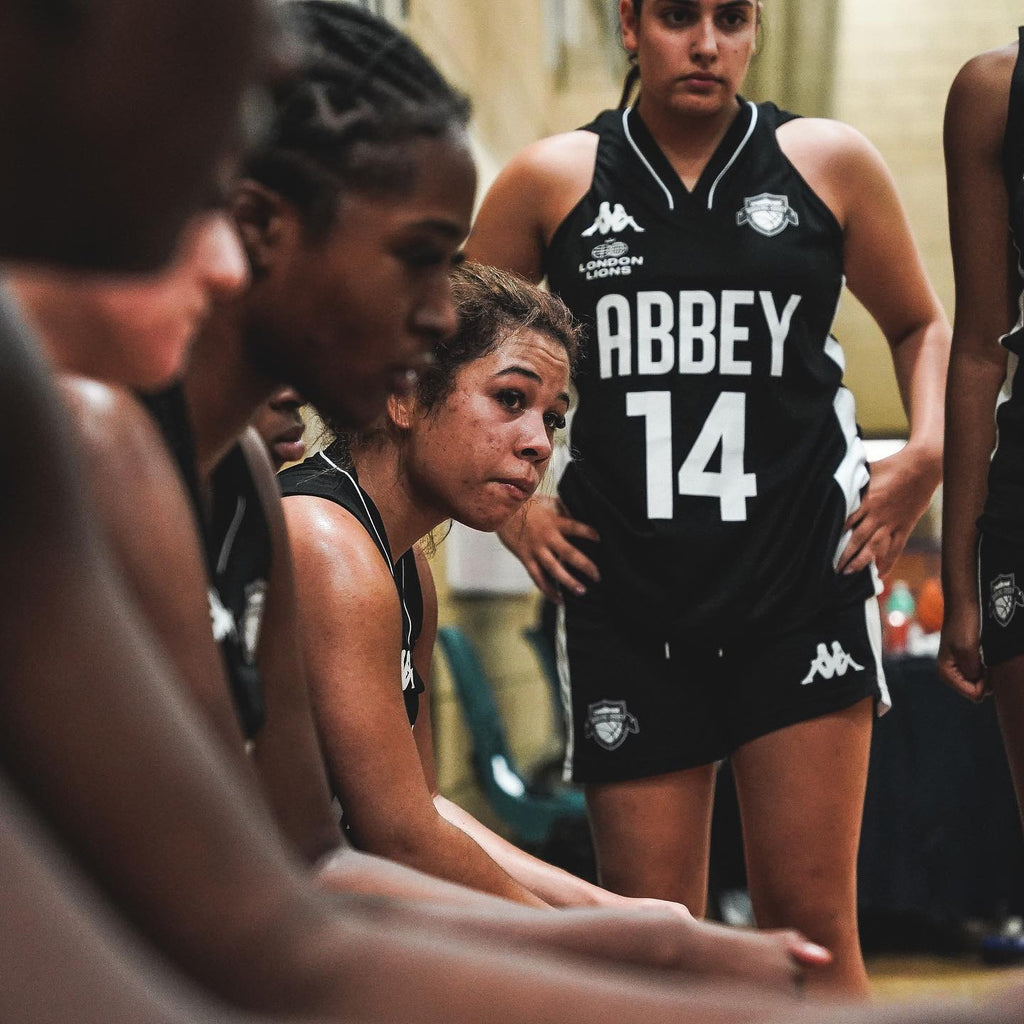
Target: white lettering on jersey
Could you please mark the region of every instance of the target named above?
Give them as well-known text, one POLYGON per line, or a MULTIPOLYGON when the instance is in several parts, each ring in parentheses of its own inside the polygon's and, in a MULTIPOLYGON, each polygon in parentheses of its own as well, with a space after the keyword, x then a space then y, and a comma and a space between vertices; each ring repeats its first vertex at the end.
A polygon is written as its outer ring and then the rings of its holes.
POLYGON ((785 347, 796 311, 803 296, 789 295, 780 313, 774 295, 768 291, 724 290, 717 296, 704 290, 679 291, 677 304, 667 291, 637 291, 634 306, 628 297, 614 292, 603 295, 595 306, 595 322, 601 378, 664 375, 676 370, 679 374, 696 375, 717 372, 724 376, 752 376, 754 364, 743 354, 756 323, 770 340, 770 376, 782 377, 784 369, 785 347))
POLYGON ((402 682, 402 687, 403 691, 414 688, 415 682, 413 671, 412 652, 403 648, 401 656, 402 682))
POLYGON ((616 203, 613 209, 608 201, 602 201, 599 206, 599 212, 593 224, 580 234, 584 237, 589 237, 599 232, 603 235, 607 235, 612 232, 621 232, 628 227, 642 234, 645 229, 640 226, 632 216, 628 214, 621 203, 616 203))
POLYGON ((845 676, 848 670, 863 671, 863 667, 844 651, 839 641, 833 641, 831 654, 824 643, 818 643, 816 656, 812 659, 808 674, 802 681, 802 685, 807 685, 815 681, 816 675, 828 681, 837 676, 845 676))

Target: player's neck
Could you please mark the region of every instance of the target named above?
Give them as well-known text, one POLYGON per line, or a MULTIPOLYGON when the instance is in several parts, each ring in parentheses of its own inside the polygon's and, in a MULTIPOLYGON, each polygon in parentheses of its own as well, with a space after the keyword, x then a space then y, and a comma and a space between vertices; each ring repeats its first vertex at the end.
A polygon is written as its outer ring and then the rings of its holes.
POLYGON ((418 498, 407 477, 402 471, 399 449, 392 443, 385 441, 378 444, 370 444, 352 453, 360 485, 367 491, 381 515, 394 561, 447 518, 443 511, 437 510, 418 498))
POLYGON ((216 310, 195 342, 183 384, 195 443, 197 467, 201 481, 206 481, 220 462, 235 445, 260 405, 274 393, 276 383, 255 372, 244 356, 241 334, 241 310, 230 304, 216 310))
POLYGON ((688 114, 650 102, 641 95, 636 108, 645 125, 687 189, 692 190, 726 134, 741 110, 738 102, 728 103, 721 110, 704 114, 688 114))

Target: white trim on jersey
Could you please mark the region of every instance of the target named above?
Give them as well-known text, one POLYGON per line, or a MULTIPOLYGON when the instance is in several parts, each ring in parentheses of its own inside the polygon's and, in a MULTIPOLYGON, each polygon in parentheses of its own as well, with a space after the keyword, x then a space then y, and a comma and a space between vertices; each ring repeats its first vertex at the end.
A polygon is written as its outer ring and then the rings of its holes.
POLYGON ((877 683, 879 692, 876 713, 879 718, 892 709, 892 701, 885 677, 882 656, 882 631, 879 604, 877 598, 873 596, 864 602, 866 631, 875 662, 877 683))
MULTIPOLYGON (((387 545, 377 529, 372 515, 358 483, 350 473, 333 462, 322 450, 319 454, 330 466, 350 480, 366 512, 367 519, 375 535, 393 578, 395 578, 395 569, 387 545)), ((413 621, 406 605, 404 593, 404 566, 403 568, 402 590, 400 599, 407 626, 405 640, 411 650, 412 644, 413 621)))
POLYGON ((563 767, 563 780, 571 783, 574 757, 574 733, 572 709, 570 669, 567 648, 566 618, 564 604, 557 607, 555 643, 556 664, 563 715, 566 726, 567 739, 563 767))
MULTIPOLYGON (((707 209, 711 211, 718 185, 737 160, 752 136, 759 117, 756 105, 752 101, 747 101, 751 114, 750 122, 743 137, 710 188, 708 196, 707 209)), ((654 169, 634 140, 629 127, 629 116, 633 108, 628 106, 623 112, 622 121, 625 137, 639 159, 666 195, 669 210, 674 210, 674 199, 671 191, 654 169)))
POLYGON ((713 183, 708 195, 707 209, 712 211, 715 194, 718 186, 726 174, 736 161, 752 136, 758 120, 758 111, 756 106, 752 101, 747 101, 751 112, 751 118, 746 133, 734 152, 713 183))
POLYGON ((243 520, 246 507, 246 500, 244 496, 240 495, 237 500, 235 512, 231 523, 223 541, 216 568, 216 573, 220 574, 224 572, 235 540, 243 520))
MULTIPOLYGON (((833 408, 846 442, 846 453, 833 475, 845 498, 847 519, 860 506, 862 489, 868 484, 870 478, 864 446, 857 429, 854 396, 845 386, 839 385, 833 401, 833 408)), ((845 370, 845 356, 837 340, 830 335, 826 341, 824 348, 825 354, 837 364, 841 372, 845 370)), ((841 537, 833 558, 833 569, 837 568, 840 557, 850 539, 851 531, 845 531, 841 537)))
POLYGON ((674 210, 674 201, 671 191, 659 176, 633 139, 628 122, 628 116, 634 108, 628 107, 623 111, 622 120, 623 128, 626 139, 650 174, 665 193, 668 203, 669 210, 674 210))
MULTIPOLYGON (((999 446, 998 411, 1001 405, 1012 398, 1013 392, 1013 381, 1019 360, 1017 355, 1013 352, 1008 350, 1007 368, 1005 377, 999 393, 993 413, 996 428, 995 443, 990 456, 990 461, 994 459, 999 446)), ((1018 295, 1018 319, 1013 329, 1000 337, 998 342, 1002 345, 1011 334, 1024 330, 1024 290, 1018 295)), ((1024 279, 1024 265, 1021 261, 1021 253, 1014 242, 1018 256, 1017 269, 1020 276, 1024 279)))

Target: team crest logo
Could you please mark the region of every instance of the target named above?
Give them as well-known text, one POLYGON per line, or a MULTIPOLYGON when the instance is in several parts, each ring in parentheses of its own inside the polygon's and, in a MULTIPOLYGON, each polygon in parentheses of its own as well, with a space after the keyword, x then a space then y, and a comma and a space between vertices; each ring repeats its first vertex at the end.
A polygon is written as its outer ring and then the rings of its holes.
POLYGON ((990 591, 989 611, 992 616, 1001 626, 1006 627, 1011 622, 1017 606, 1024 606, 1024 593, 1015 581, 1015 577, 1013 573, 997 575, 992 581, 990 591))
POLYGON ((629 247, 624 241, 613 238, 606 242, 600 243, 591 250, 591 255, 595 260, 616 259, 625 256, 630 252, 629 247))
POLYGON ((627 711, 625 701, 613 701, 603 700, 588 706, 588 716, 585 728, 585 736, 593 740, 606 750, 611 751, 621 746, 629 734, 637 734, 639 729, 636 717, 627 711))
POLYGON ((592 225, 581 233, 583 237, 590 237, 599 232, 603 237, 613 232, 621 232, 627 228, 631 228, 639 233, 643 233, 645 229, 640 226, 632 216, 628 214, 621 203, 616 203, 613 209, 608 201, 601 201, 598 214, 592 225))
POLYGON ((766 237, 773 237, 781 233, 790 225, 799 226, 799 217, 796 211, 790 208, 787 196, 764 193, 755 196, 745 198, 742 210, 737 213, 737 225, 748 225, 766 237))

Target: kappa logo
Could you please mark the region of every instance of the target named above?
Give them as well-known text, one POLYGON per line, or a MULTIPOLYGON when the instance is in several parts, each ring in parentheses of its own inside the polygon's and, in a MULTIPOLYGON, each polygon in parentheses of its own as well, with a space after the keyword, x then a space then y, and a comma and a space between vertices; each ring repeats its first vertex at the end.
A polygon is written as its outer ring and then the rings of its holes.
POLYGON ((808 674, 802 681, 802 685, 807 685, 815 681, 816 676, 829 680, 837 676, 845 676, 848 670, 863 671, 863 667, 854 660, 851 655, 844 651, 839 641, 833 641, 830 653, 825 643, 818 643, 816 656, 812 659, 808 674))
POLYGON ((748 225, 766 237, 773 237, 779 235, 790 225, 799 226, 799 215, 789 205, 788 196, 762 193, 756 196, 745 198, 742 209, 736 214, 737 225, 748 225))
POLYGON ((246 662, 254 664, 264 611, 267 585, 266 580, 258 579, 246 586, 244 593, 245 602, 240 627, 232 610, 225 605, 216 589, 212 586, 208 587, 208 600, 213 637, 217 644, 228 638, 240 640, 246 662))
POLYGON ((622 745, 630 733, 635 734, 640 731, 636 717, 627 711, 626 702, 602 700, 588 706, 588 716, 585 727, 585 737, 592 739, 607 751, 613 751, 622 745))
POLYGON ((990 589, 989 611, 991 616, 1004 628, 1010 623, 1017 607, 1024 606, 1024 594, 1015 581, 1015 574, 999 574, 993 579, 990 589))
POLYGON ((601 201, 598 214, 593 224, 582 232, 582 237, 590 237, 599 232, 603 236, 613 232, 621 232, 627 228, 631 228, 639 233, 643 233, 645 229, 640 226, 632 216, 628 214, 621 203, 616 203, 613 209, 608 201, 601 201))

